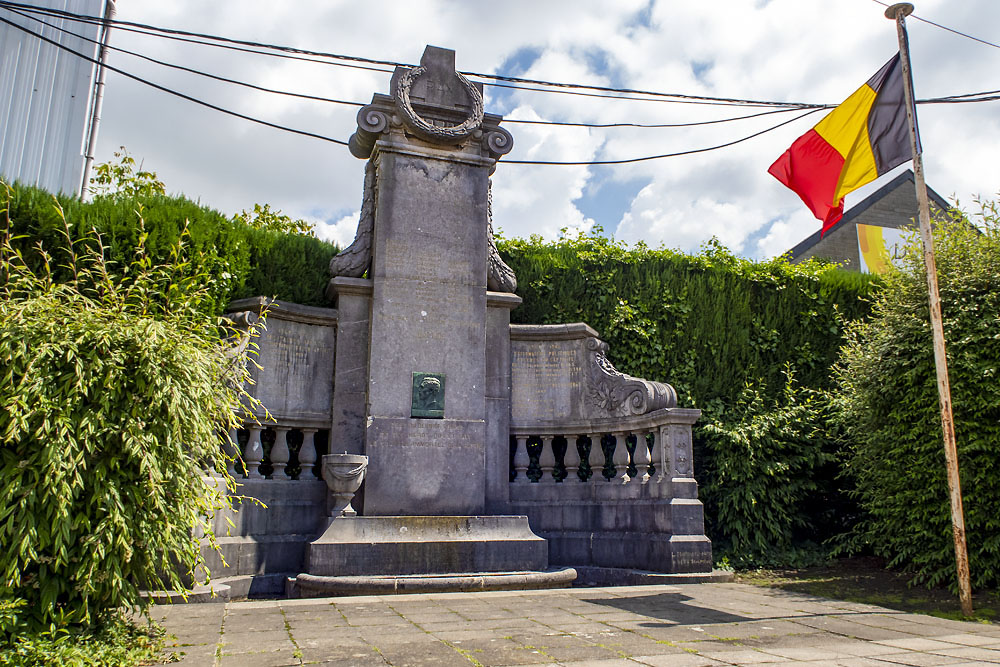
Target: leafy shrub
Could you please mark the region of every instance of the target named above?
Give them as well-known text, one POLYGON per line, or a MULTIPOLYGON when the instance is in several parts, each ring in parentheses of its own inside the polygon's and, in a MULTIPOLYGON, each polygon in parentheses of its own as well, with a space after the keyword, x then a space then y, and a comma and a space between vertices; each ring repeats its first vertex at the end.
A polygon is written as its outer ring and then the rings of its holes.
MULTIPOLYGON (((48 630, 106 622, 109 612, 138 604, 140 588, 183 588, 193 577, 201 555, 193 533, 225 499, 217 488, 203 481, 206 468, 226 477, 219 435, 239 422, 235 412, 247 398, 239 381, 246 376, 236 337, 229 346, 220 345, 219 319, 206 313, 205 303, 213 298, 213 280, 195 270, 188 255, 186 230, 169 253, 169 264, 155 264, 143 251, 148 238, 139 219, 135 257, 115 276, 108 271, 98 236, 75 239, 68 221, 63 224, 64 240, 58 250, 65 282, 55 280, 56 266, 43 247, 36 252, 41 267, 33 270, 11 245, 9 221, 0 252, 0 496, 8 500, 0 510, 0 598, 26 600, 28 626, 48 630)), ((0 190, 0 216, 8 210, 13 193, 0 190)), ((65 212, 55 205, 55 217, 64 220, 65 212)))
POLYGON ((701 429, 702 445, 714 464, 703 473, 701 487, 710 532, 718 536, 713 551, 715 559, 725 558, 735 567, 762 566, 801 566, 821 557, 820 542, 843 527, 836 524, 835 510, 843 503, 834 478, 837 473, 835 443, 826 433, 829 404, 823 393, 797 387, 790 377, 780 399, 766 399, 757 388, 748 385, 732 408, 712 416, 701 429))
MULTIPOLYGON (((904 270, 892 273, 875 301, 872 319, 852 325, 836 371, 838 412, 855 444, 847 468, 857 483, 857 497, 868 515, 855 531, 851 545, 854 549, 870 548, 893 566, 912 570, 915 581, 932 586, 956 582, 950 512, 926 284, 921 252, 908 252, 904 270)), ((996 587, 1000 582, 1000 438, 1000 254, 1000 219, 996 202, 986 202, 977 215, 980 231, 961 219, 937 221, 934 234, 969 551, 971 575, 975 588, 996 587)))
POLYGON ((159 649, 162 645, 163 631, 151 625, 140 628, 120 614, 111 614, 99 628, 60 628, 40 630, 25 622, 20 614, 26 603, 23 599, 0 602, 0 667, 63 667, 69 665, 76 667, 122 667, 126 665, 152 664, 159 656, 159 649))
MULTIPOLYGON (((137 195, 107 193, 87 203, 64 195, 57 198, 74 239, 83 239, 91 229, 101 234, 109 272, 122 273, 136 255, 140 235, 144 235, 144 252, 154 263, 167 262, 183 233, 189 259, 189 275, 211 276, 203 305, 207 313, 221 314, 231 300, 248 296, 271 296, 308 305, 326 306, 325 290, 329 260, 338 250, 334 244, 300 233, 286 233, 264 223, 258 228, 181 197, 162 195, 136 187, 123 191, 139 190, 137 195), (137 211, 144 220, 143 230, 137 225, 137 211)), ((39 243, 57 253, 62 246, 64 220, 52 205, 52 195, 40 189, 14 184, 9 199, 8 210, 14 245, 33 269, 40 270, 45 262, 36 249, 39 243)), ((54 269, 56 280, 66 280, 65 258, 57 254, 54 269)))
POLYGON ((256 296, 275 296, 280 299, 306 305, 327 306, 325 290, 329 280, 329 265, 331 258, 339 252, 337 246, 308 235, 279 232, 268 229, 248 229, 245 233, 250 249, 249 270, 241 285, 230 294, 232 299, 256 296))

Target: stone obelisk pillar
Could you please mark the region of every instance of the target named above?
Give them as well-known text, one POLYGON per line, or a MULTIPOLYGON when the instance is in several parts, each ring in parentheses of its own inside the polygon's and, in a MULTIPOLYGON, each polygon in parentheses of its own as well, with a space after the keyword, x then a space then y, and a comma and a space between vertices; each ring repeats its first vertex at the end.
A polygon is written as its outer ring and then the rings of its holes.
MULTIPOLYGON (((496 258, 488 223, 488 181, 498 158, 510 150, 513 139, 497 125, 502 118, 484 113, 481 88, 456 72, 454 51, 428 46, 417 68, 397 68, 391 80, 392 95, 377 94, 358 114, 358 129, 351 139, 351 154, 370 159, 364 209, 356 243, 331 264, 333 275, 360 276, 366 270, 371 286, 363 451, 370 457, 363 502, 365 515, 475 515, 484 513, 486 488, 487 284, 491 257, 496 258)), ((332 291, 361 282, 348 277, 331 280, 332 291)))

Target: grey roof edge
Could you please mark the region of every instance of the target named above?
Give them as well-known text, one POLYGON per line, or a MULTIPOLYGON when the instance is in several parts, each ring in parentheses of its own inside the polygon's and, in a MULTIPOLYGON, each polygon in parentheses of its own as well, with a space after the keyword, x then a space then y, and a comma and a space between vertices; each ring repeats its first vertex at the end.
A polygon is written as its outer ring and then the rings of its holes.
MULTIPOLYGON (((843 217, 828 231, 832 232, 842 226, 851 222, 883 197, 906 181, 913 183, 915 179, 914 172, 910 169, 906 169, 844 213, 843 217)), ((821 230, 817 230, 782 255, 788 256, 789 261, 793 261, 817 244, 821 239, 821 230)), ((932 203, 945 212, 953 207, 931 187, 927 186, 928 195, 932 203)))

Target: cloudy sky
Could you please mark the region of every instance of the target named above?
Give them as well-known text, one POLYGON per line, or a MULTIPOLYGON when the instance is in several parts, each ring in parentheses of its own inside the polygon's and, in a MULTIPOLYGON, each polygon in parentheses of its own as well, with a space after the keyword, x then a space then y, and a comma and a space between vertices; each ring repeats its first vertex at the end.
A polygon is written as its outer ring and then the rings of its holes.
MULTIPOLYGON (((673 0, 509 0, 501 4, 468 0, 348 1, 176 0, 169 2, 119 0, 118 19, 313 50, 416 64, 426 43, 455 49, 459 70, 556 81, 730 98, 839 104, 898 50, 894 23, 883 16, 884 7, 871 0, 716 0, 708 3, 673 0)), ((760 258, 778 255, 819 227, 797 196, 766 173, 772 161, 822 117, 819 113, 726 149, 623 166, 529 166, 499 163, 494 179, 494 220, 507 236, 557 236, 563 228, 586 230, 596 225, 619 239, 693 251, 714 235, 740 256, 760 258)), ((108 81, 97 159, 105 162, 122 144, 175 191, 230 214, 262 202, 315 223, 319 235, 344 244, 352 240, 361 199, 363 164, 340 146, 251 124, 152 90, 112 72, 108 81)), ((587 161, 626 158, 712 147, 759 131, 798 114, 783 113, 732 122, 684 128, 588 128, 507 124, 516 141, 510 159, 587 161)), ((268 87, 365 103, 376 92, 387 93, 390 74, 234 52, 116 31, 111 44, 163 60, 268 87)), ((996 154, 1000 139, 1000 101, 974 104, 921 105, 919 112, 928 184, 943 196, 969 203, 974 195, 993 196, 1000 188, 996 154)), ((487 87, 486 109, 512 119, 539 119, 595 123, 686 123, 747 115, 761 109, 612 99, 487 87)), ((356 108, 252 91, 146 63, 124 54, 112 53, 110 64, 187 94, 268 121, 347 140, 355 126, 356 108)), ((1000 89, 1000 50, 910 18, 908 23, 918 99, 1000 89)), ((1000 44, 1000 3, 995 0, 919 0, 915 16, 1000 44)), ((848 208, 891 176, 848 196, 848 208)))

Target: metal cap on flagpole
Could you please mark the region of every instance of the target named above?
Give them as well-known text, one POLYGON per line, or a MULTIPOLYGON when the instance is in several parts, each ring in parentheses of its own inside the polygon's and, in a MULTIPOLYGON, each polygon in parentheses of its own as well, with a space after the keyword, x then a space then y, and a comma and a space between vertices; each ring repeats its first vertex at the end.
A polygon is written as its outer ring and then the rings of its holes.
POLYGON ((914 4, 903 2, 905 3, 897 3, 890 6, 885 10, 885 16, 890 19, 894 19, 901 14, 904 17, 909 16, 914 10, 914 4))

